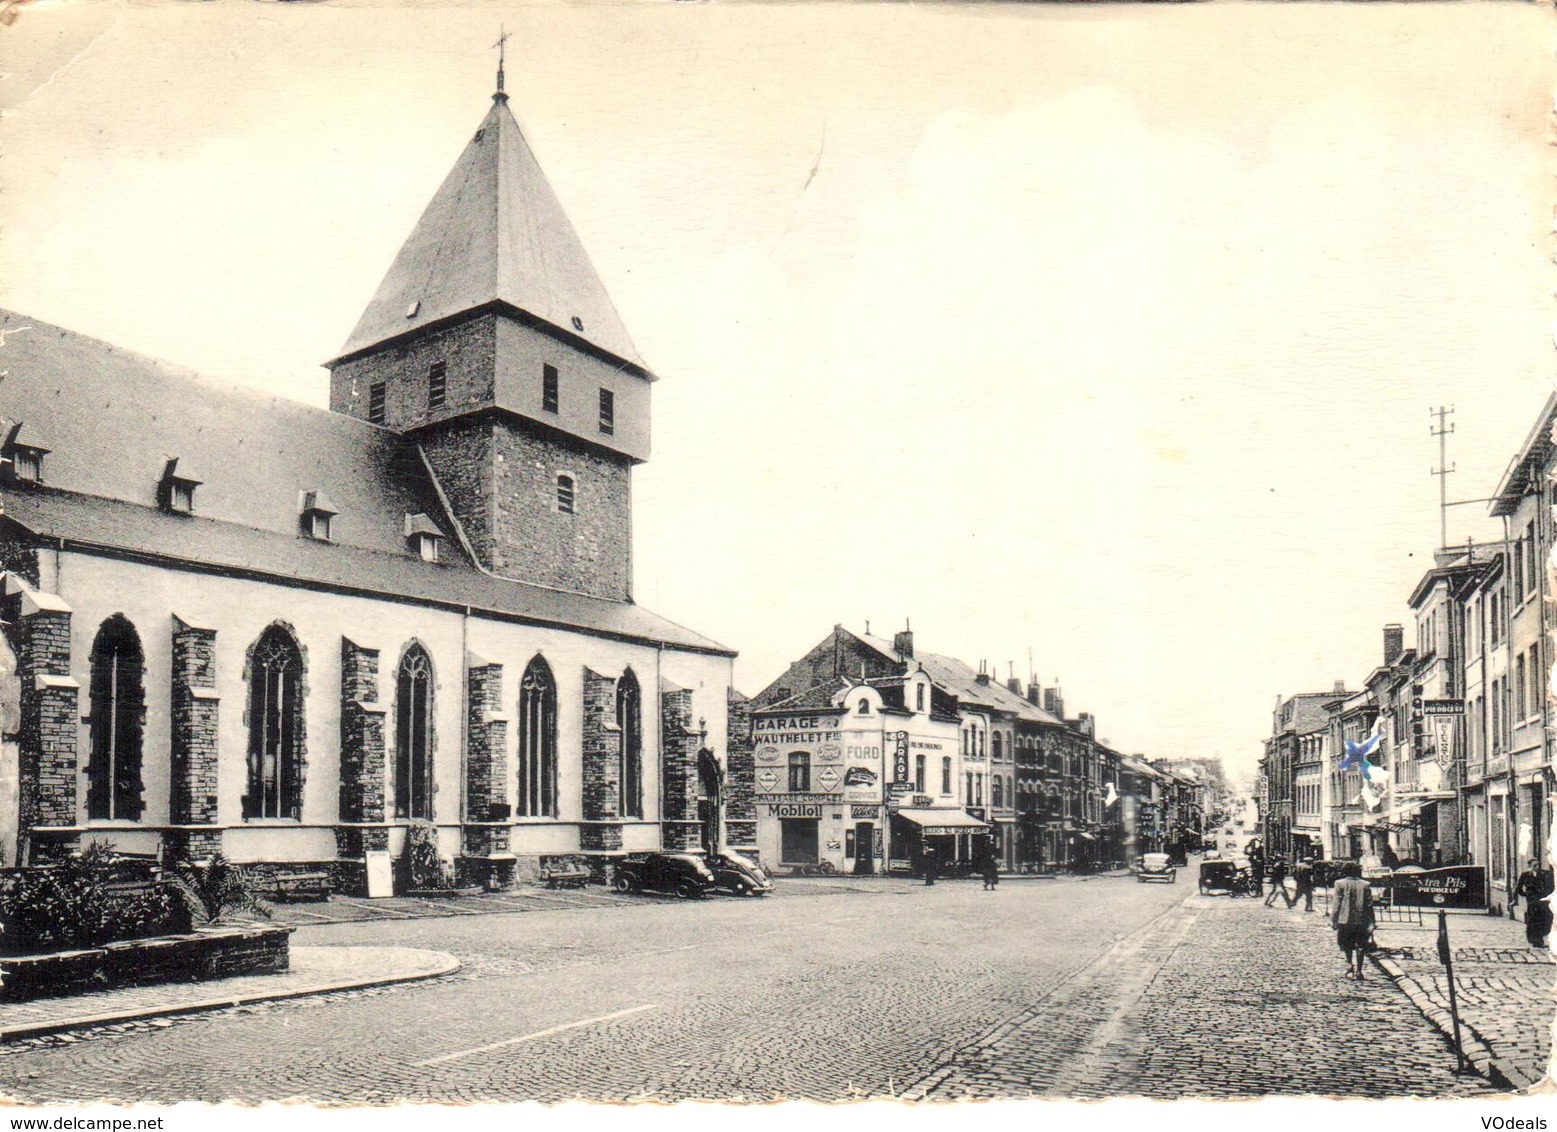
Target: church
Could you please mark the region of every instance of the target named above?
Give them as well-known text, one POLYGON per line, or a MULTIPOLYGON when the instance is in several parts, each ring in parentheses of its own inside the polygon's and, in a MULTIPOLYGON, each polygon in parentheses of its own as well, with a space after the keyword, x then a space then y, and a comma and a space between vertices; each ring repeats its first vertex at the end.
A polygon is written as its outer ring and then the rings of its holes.
POLYGON ((327 871, 343 891, 381 891, 415 824, 434 830, 440 854, 462 880, 500 887, 556 867, 604 869, 627 851, 753 843, 749 758, 730 771, 733 651, 636 605, 632 598, 632 471, 649 457, 652 373, 640 357, 508 106, 500 69, 494 101, 332 362, 328 411, 233 387, 19 314, 3 312, 0 448, 0 865, 41 863, 95 841, 129 852, 327 871))

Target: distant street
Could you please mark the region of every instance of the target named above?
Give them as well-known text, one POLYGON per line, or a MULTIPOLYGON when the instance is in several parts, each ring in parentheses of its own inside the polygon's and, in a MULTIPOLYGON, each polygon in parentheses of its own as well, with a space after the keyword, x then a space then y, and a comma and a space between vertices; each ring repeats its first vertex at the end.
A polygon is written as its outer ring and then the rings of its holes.
POLYGON ((676 901, 588 892, 536 896, 535 911, 321 925, 299 929, 298 944, 390 944, 451 950, 465 963, 461 973, 434 981, 144 1023, 0 1048, 0 1092, 25 1101, 53 1102, 110 1097, 134 1101, 306 1099, 349 1102, 686 1098, 996 1097, 1029 1095, 1471 1094, 1488 1089, 1479 1079, 1456 1079, 1443 1039, 1383 979, 1358 987, 1341 979, 1338 953, 1313 916, 1264 909, 1252 901, 1193 897, 1193 868, 1172 885, 1144 885, 1129 877, 1005 881, 994 894, 967 880, 924 886, 900 880, 789 880, 768 900, 676 901), (1387 1058, 1359 1059, 1360 1047, 1390 1050, 1387 1058))

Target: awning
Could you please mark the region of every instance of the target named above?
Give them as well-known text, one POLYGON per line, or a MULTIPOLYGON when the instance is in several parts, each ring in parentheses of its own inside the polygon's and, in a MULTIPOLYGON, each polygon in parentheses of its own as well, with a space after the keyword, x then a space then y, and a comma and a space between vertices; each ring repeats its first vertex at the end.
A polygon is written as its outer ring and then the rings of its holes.
POLYGON ((1071 832, 1070 836, 1078 837, 1087 841, 1094 841, 1095 839, 1093 835, 1085 831, 1078 830, 1071 832))
POLYGON ((919 827, 922 836, 943 836, 987 832, 989 827, 987 823, 960 809, 903 808, 896 811, 898 816, 919 827))

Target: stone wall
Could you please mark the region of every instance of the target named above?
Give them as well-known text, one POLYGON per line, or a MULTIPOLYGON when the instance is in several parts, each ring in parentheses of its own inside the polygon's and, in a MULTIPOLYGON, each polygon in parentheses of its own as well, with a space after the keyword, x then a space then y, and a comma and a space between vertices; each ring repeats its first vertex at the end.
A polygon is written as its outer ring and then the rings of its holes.
MULTIPOLYGON (((218 825, 219 696, 216 690, 215 631, 191 626, 173 616, 172 664, 170 820, 175 827, 214 827, 218 825)), ((218 828, 187 828, 170 830, 166 842, 169 853, 198 861, 221 851, 223 838, 218 828)))
POLYGON ((698 811, 699 786, 697 759, 705 738, 693 717, 693 695, 690 690, 667 685, 661 692, 661 713, 662 793, 663 799, 662 836, 665 849, 695 849, 701 847, 703 830, 698 811))
POLYGON ((581 849, 598 851, 616 851, 622 847, 621 815, 620 810, 622 732, 616 721, 616 681, 585 668, 583 677, 582 766, 582 805, 584 824, 580 832, 581 849))
POLYGON ((724 790, 726 839, 732 848, 754 853, 757 845, 757 823, 754 748, 751 725, 751 701, 731 688, 727 695, 726 769, 724 790))
POLYGON ((22 700, 19 750, 21 767, 20 826, 30 841, 30 863, 53 859, 75 848, 77 836, 68 830, 77 824, 80 775, 78 756, 79 716, 79 685, 71 676, 71 609, 55 595, 29 592, 21 595, 18 660, 22 700))
POLYGON ((506 883, 512 876, 509 825, 507 742, 508 718, 501 707, 503 665, 471 658, 468 673, 468 737, 466 772, 466 824, 463 830, 463 852, 466 860, 460 863, 461 878, 487 884, 506 883))
POLYGON ((366 892, 366 852, 387 849, 385 710, 379 702, 379 651, 341 638, 341 719, 339 813, 342 824, 336 831, 337 850, 343 861, 362 865, 362 878, 348 882, 348 891, 366 892))

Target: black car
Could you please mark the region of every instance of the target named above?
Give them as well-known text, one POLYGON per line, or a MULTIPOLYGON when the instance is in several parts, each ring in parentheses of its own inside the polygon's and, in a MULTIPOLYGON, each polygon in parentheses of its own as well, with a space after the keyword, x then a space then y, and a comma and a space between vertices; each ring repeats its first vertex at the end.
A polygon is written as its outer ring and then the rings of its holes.
POLYGON ((729 852, 721 854, 709 854, 706 861, 715 879, 714 887, 738 896, 763 896, 773 891, 774 885, 771 876, 755 861, 738 853, 729 852))
POLYGON ((716 883, 715 875, 700 855, 682 852, 657 852, 631 855, 616 866, 614 884, 617 892, 649 892, 672 893, 685 898, 703 897, 716 883))

